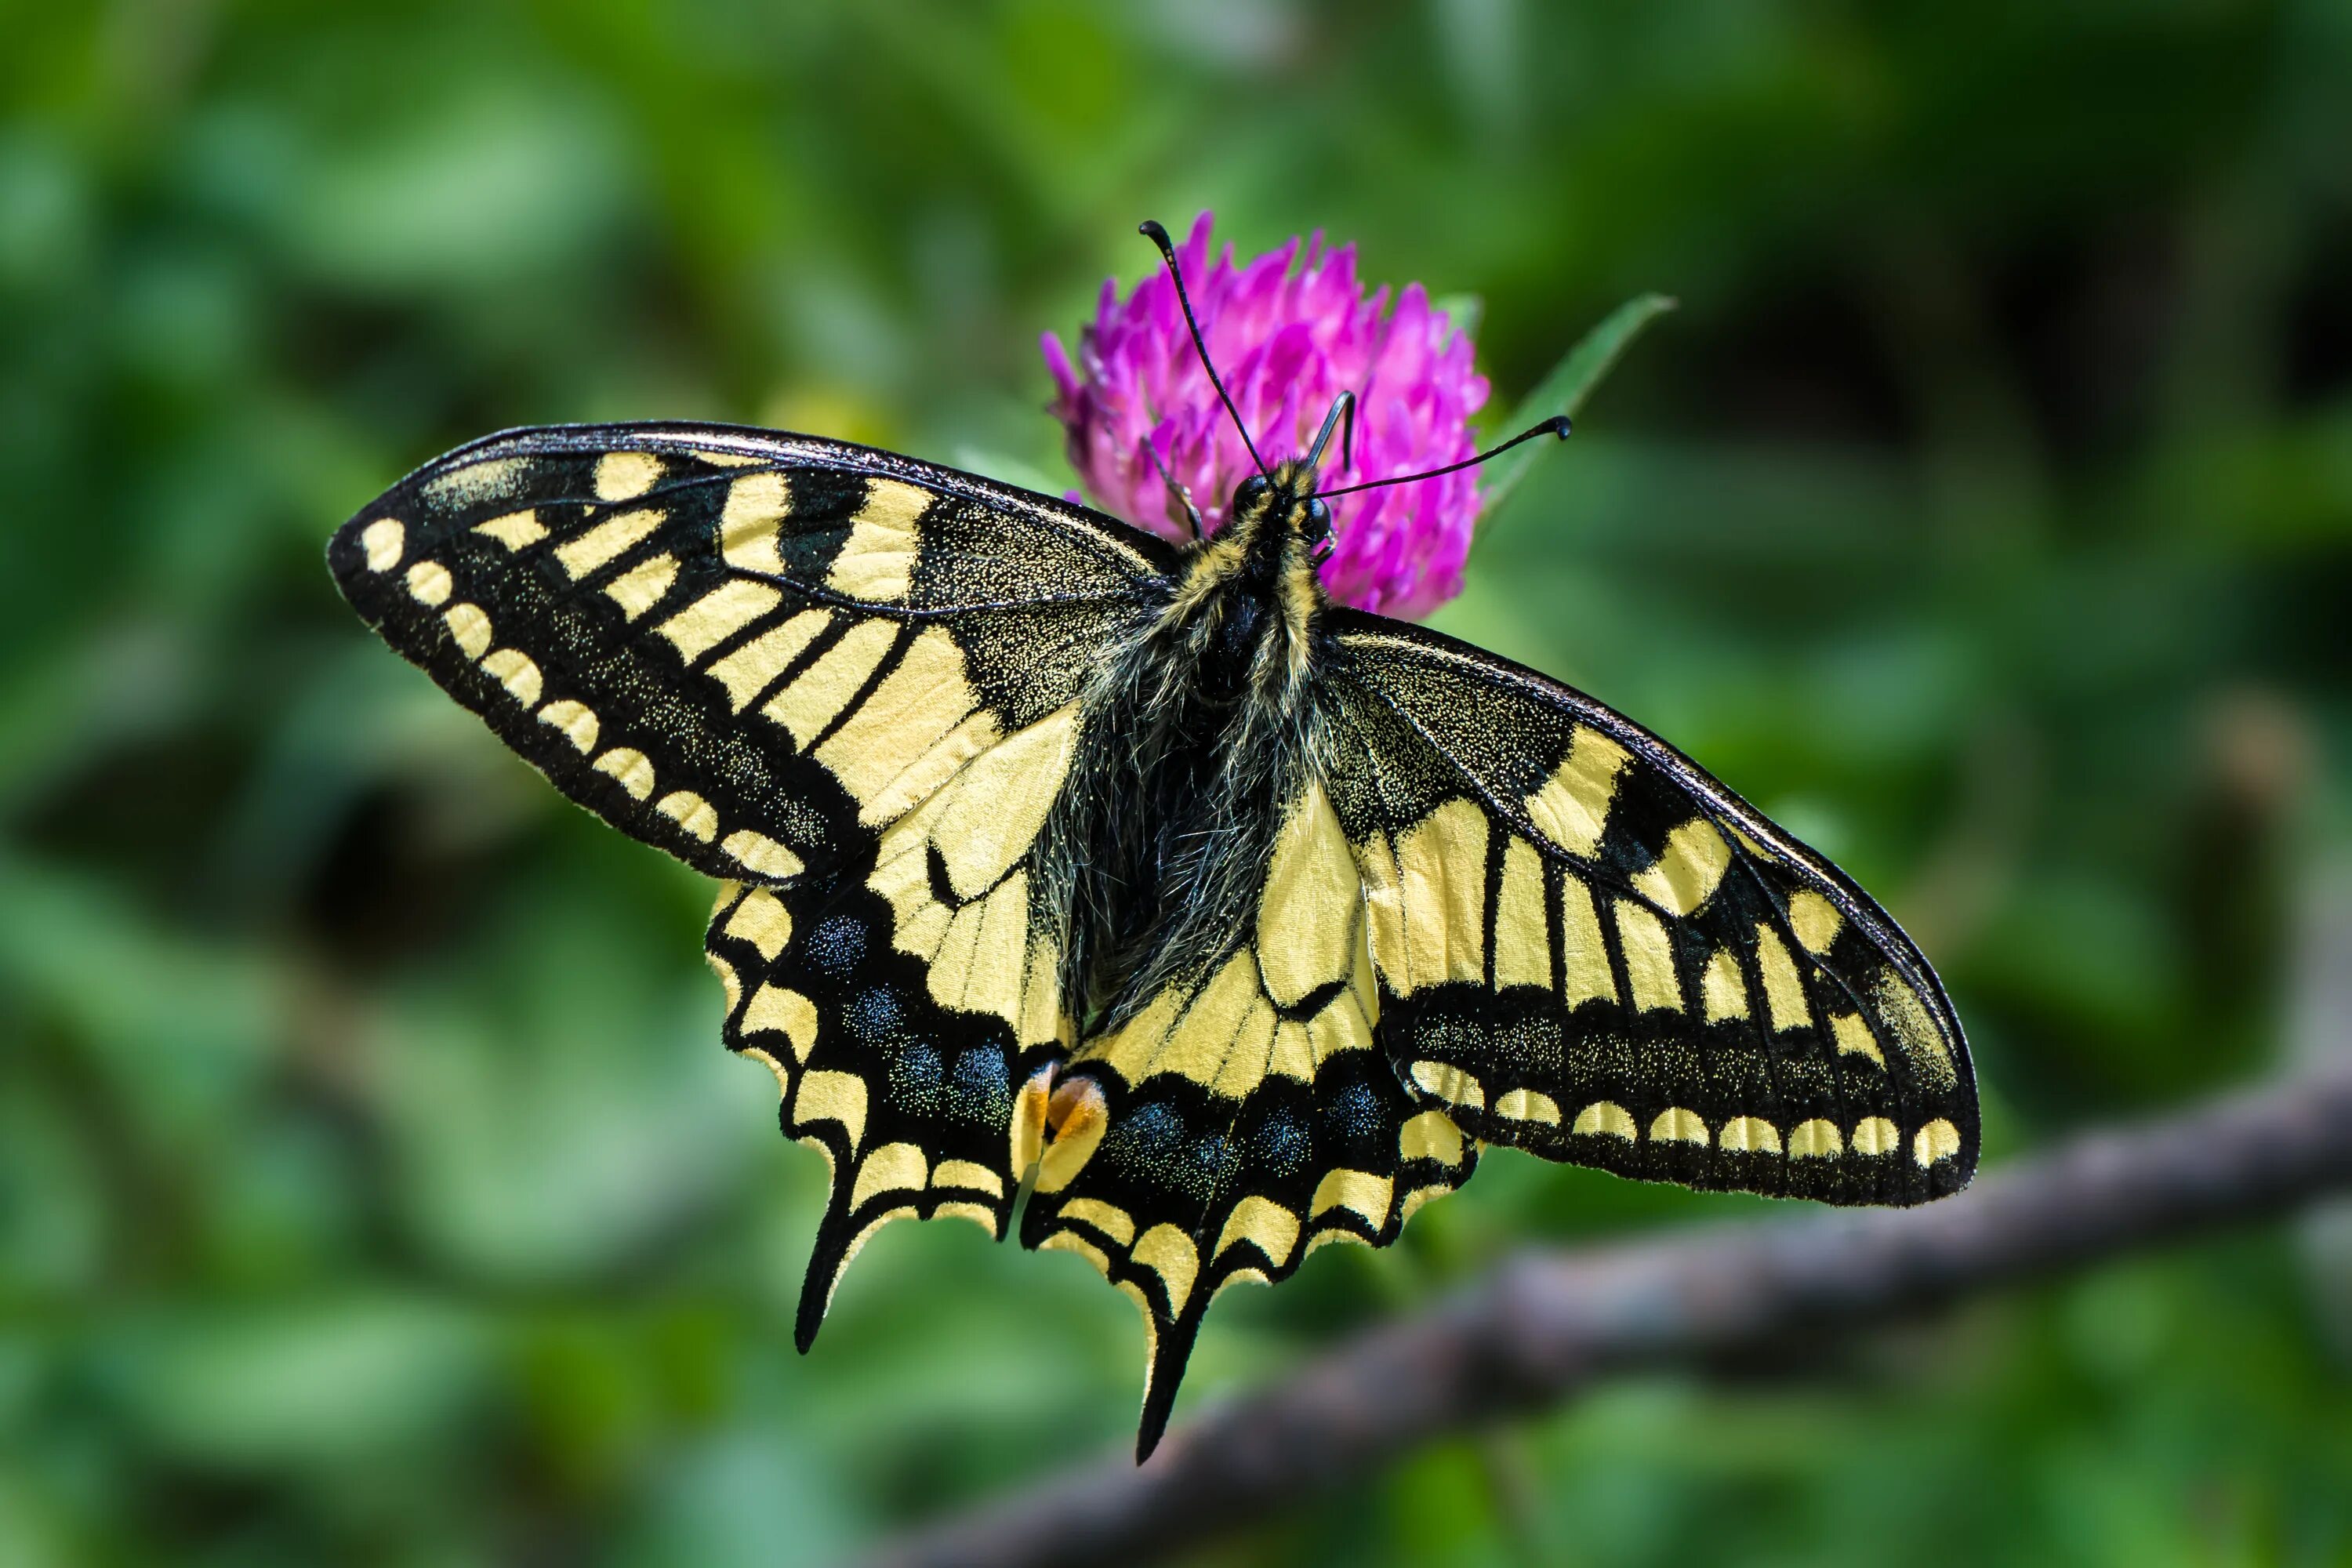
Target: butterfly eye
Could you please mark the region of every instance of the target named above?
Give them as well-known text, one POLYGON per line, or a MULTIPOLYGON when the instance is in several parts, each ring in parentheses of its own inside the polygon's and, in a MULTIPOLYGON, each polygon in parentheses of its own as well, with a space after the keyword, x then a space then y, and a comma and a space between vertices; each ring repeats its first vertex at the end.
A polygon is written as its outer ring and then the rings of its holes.
POLYGON ((1261 476, 1252 476, 1242 482, 1236 492, 1237 509, 1245 509, 1263 500, 1270 488, 1266 480, 1261 476))
POLYGON ((1310 543, 1322 542, 1330 535, 1332 529, 1332 518, 1328 505, 1318 499, 1309 502, 1302 532, 1310 543))

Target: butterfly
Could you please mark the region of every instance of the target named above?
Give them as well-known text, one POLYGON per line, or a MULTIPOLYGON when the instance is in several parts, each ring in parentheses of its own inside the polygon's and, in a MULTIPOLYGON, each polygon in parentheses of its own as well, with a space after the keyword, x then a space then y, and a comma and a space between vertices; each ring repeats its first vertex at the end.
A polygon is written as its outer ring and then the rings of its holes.
POLYGON ((1317 475, 1339 408, 1313 447, 1243 481, 1222 529, 1181 546, 1076 504, 842 440, 699 423, 556 426, 495 435, 432 461, 356 513, 331 540, 330 567, 360 616, 578 804, 721 883, 705 948, 725 994, 725 1044, 773 1071, 783 1131, 822 1152, 832 1175, 795 1325, 806 1351, 847 1262, 888 1221, 954 1216, 1084 1258, 1141 1308, 1150 1346, 1138 1459, 1159 1441, 1205 1310, 1228 1285, 1281 1280, 1326 1241, 1388 1246, 1420 1205, 1463 1184, 1489 1144, 1652 1180, 1848 1204, 1918 1204, 1965 1185, 1979 1152, 1975 1082, 1962 1029, 1931 967, 1860 888, 1654 735, 1576 690, 1446 635, 1328 602, 1317 573, 1332 522, 1317 475))

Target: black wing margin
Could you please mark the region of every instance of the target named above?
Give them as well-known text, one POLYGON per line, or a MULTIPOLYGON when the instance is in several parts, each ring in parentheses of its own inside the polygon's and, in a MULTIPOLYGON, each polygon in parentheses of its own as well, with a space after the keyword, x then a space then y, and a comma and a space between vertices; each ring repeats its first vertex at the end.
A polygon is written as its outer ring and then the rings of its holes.
POLYGON ((1329 792, 1362 871, 1381 996, 1379 1039, 1411 1092, 1446 1110, 1475 1137, 1635 1177, 1848 1204, 1916 1204, 1959 1189, 1976 1168, 1980 1133, 1973 1073, 1961 1027, 1931 967, 1889 916, 1851 880, 1656 737, 1577 691, 1441 634, 1344 609, 1329 617, 1336 646, 1327 688, 1334 738, 1329 792))

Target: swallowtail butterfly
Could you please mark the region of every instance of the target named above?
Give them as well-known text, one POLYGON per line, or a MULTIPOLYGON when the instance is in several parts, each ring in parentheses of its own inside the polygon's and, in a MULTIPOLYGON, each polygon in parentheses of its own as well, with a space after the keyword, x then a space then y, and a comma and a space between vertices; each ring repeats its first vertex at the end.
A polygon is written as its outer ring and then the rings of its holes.
POLYGON ((428 464, 359 511, 331 541, 331 571, 362 617, 578 804, 721 883, 705 946, 726 995, 725 1043, 773 1070, 784 1131, 824 1153, 833 1178, 796 1322, 807 1349, 845 1263, 888 1220, 956 1215, 1003 1235, 1023 1193, 1022 1244, 1079 1253, 1142 1308, 1150 1345, 1139 1454, 1156 1444, 1204 1311, 1227 1284, 1280 1280, 1326 1240, 1388 1245, 1419 1205, 1464 1184, 1488 1143, 1649 1179, 1847 1204, 1915 1204, 1962 1187, 1978 1160, 1979 1119, 1964 1035, 1928 963, 1867 894, 1657 737, 1572 689, 1440 633, 1328 603, 1316 565, 1330 518, 1316 489, 1322 444, 1243 483, 1222 531, 1182 547, 1080 506, 848 442, 709 424, 531 428, 482 439, 428 464))

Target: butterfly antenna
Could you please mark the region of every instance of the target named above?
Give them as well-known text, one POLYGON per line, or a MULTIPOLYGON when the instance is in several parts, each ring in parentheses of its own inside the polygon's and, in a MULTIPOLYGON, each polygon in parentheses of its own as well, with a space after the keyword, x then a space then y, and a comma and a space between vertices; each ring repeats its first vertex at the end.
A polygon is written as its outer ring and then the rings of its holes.
POLYGON ((1441 476, 1479 465, 1523 443, 1549 433, 1563 440, 1571 434, 1572 426, 1567 416, 1554 416, 1468 459, 1418 473, 1389 477, 1337 489, 1317 491, 1318 498, 1328 498, 1386 486, 1412 482, 1441 476))
POLYGON ((1261 477, 1271 478, 1250 437, 1249 431, 1218 375, 1210 358, 1201 329, 1194 315, 1168 231, 1156 220, 1146 220, 1139 226, 1139 232, 1152 241, 1163 257, 1176 290, 1181 307, 1203 368, 1237 429, 1261 477))

